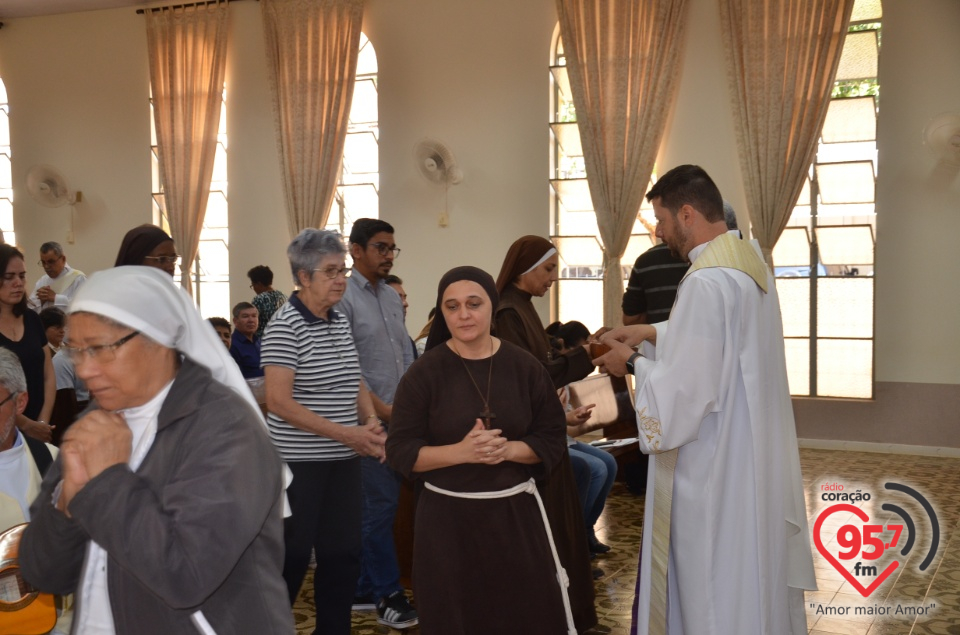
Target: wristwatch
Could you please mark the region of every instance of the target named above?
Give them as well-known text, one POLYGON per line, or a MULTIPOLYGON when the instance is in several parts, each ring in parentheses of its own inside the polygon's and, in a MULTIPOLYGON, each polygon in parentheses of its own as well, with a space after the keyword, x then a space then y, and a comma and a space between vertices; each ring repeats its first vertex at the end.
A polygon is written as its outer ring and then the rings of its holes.
POLYGON ((634 352, 628 359, 625 364, 627 369, 628 373, 633 374, 635 373, 635 369, 634 365, 636 359, 642 356, 640 352, 634 352))

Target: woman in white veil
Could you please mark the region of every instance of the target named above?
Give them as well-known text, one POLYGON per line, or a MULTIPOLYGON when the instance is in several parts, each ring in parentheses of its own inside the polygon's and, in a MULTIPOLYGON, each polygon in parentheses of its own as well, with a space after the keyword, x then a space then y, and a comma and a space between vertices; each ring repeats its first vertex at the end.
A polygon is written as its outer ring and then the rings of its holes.
POLYGON ((282 464, 267 436, 260 412, 238 369, 209 324, 202 319, 191 300, 161 271, 146 267, 120 267, 93 274, 70 305, 66 349, 91 393, 92 405, 65 434, 60 457, 49 473, 31 511, 33 520, 19 548, 24 577, 38 588, 58 594, 77 592, 76 632, 93 633, 253 632, 260 633, 291 633, 293 624, 282 576, 282 464))

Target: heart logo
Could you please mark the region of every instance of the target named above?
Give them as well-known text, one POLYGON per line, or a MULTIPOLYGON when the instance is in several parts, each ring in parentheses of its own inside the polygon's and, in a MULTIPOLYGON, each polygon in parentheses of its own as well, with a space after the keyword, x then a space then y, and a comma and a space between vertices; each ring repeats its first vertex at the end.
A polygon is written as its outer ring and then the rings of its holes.
POLYGON ((837 504, 828 508, 818 516, 813 532, 815 544, 818 550, 843 576, 847 580, 854 586, 863 597, 867 597, 900 565, 899 561, 894 561, 889 564, 884 571, 878 574, 872 583, 866 587, 844 567, 834 555, 829 552, 823 543, 821 536, 821 529, 824 522, 831 515, 838 512, 849 512, 854 514, 865 523, 869 522, 869 517, 864 511, 857 507, 849 504, 837 504))

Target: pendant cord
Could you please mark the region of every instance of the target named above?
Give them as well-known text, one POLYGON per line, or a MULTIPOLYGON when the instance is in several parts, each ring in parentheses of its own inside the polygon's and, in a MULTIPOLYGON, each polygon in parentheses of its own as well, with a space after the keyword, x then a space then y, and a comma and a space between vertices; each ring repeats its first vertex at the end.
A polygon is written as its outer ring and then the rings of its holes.
POLYGON ((454 349, 477 392, 483 401, 484 409, 482 414, 486 414, 486 426, 489 430, 490 423, 489 416, 491 412, 489 408, 489 399, 492 382, 492 373, 494 349, 494 343, 492 335, 490 338, 491 345, 490 362, 488 372, 488 381, 487 385, 486 396, 484 395, 465 362, 465 361, 456 344, 456 340, 450 339, 454 349))

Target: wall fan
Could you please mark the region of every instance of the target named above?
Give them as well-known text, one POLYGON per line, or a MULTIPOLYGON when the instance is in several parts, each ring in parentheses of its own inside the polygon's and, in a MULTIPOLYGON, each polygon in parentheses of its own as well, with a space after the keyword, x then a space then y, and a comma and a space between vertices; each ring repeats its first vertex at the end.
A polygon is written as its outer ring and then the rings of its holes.
POLYGON ((448 204, 449 186, 461 183, 463 178, 462 170, 458 166, 452 153, 446 145, 433 139, 424 139, 415 146, 415 154, 418 170, 429 182, 445 188, 445 204, 438 221, 439 227, 447 227, 449 223, 448 204))
POLYGON ((71 192, 64 176, 55 169, 46 165, 36 165, 29 169, 25 182, 28 192, 33 200, 45 207, 56 208, 70 205, 70 226, 67 236, 67 242, 71 244, 74 242, 74 222, 75 204, 82 201, 82 191, 71 192))
POLYGON ((923 135, 924 144, 939 162, 954 166, 960 166, 960 113, 952 112, 945 112, 933 117, 924 128, 923 135))

